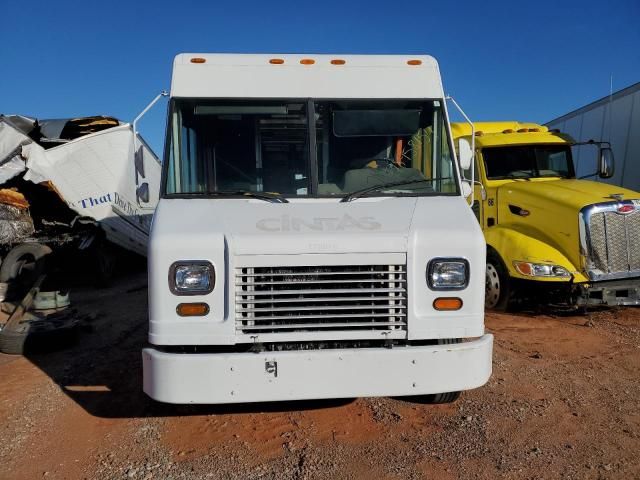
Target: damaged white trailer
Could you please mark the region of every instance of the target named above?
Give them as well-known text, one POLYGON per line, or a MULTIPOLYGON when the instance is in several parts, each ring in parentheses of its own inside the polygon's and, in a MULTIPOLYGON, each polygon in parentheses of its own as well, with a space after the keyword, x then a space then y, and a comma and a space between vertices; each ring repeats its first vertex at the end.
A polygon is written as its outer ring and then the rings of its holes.
POLYGON ((25 263, 35 262, 58 246, 70 246, 76 250, 86 250, 101 245, 114 245, 145 256, 152 214, 157 204, 160 178, 160 163, 158 158, 138 134, 131 123, 123 123, 112 117, 100 116, 58 120, 39 120, 17 115, 8 116, 0 115, 0 257, 0 282, 7 282, 16 277, 25 263))

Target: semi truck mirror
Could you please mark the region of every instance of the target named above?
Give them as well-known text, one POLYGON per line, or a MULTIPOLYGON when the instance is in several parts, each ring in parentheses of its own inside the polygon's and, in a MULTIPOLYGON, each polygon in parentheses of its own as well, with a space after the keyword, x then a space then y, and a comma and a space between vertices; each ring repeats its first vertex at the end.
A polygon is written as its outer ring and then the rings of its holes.
POLYGON ((614 158, 612 149, 608 147, 601 147, 599 154, 599 167, 598 171, 599 177, 604 179, 613 177, 614 171, 614 158))
POLYGON ((147 182, 145 182, 140 185, 136 190, 136 195, 139 205, 141 202, 148 203, 149 201, 149 186, 147 182))
POLYGON ((136 174, 145 179, 144 159, 143 154, 144 156, 142 144, 136 151, 134 157, 134 163, 136 174))
POLYGON ((470 169, 472 161, 473 154, 470 142, 465 138, 459 138, 458 143, 459 161, 461 170, 466 170, 470 169))
POLYGON ((469 198, 472 192, 472 187, 469 181, 462 181, 461 184, 462 191, 462 195, 466 198, 469 198))

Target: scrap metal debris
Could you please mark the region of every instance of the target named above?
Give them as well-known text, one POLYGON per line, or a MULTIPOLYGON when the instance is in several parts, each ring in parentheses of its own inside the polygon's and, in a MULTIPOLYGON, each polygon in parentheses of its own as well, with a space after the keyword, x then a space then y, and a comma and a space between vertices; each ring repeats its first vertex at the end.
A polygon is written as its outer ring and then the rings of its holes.
MULTIPOLYGON (((0 205, 3 211, 0 215, 2 237, 0 237, 0 256, 4 256, 3 246, 10 246, 28 239, 45 242, 60 234, 63 226, 71 235, 81 230, 86 237, 89 223, 110 242, 145 256, 151 217, 158 200, 160 164, 158 159, 142 138, 134 132, 131 124, 121 122, 113 117, 104 115, 67 119, 42 120, 19 115, 0 115, 0 205)), ((87 242, 76 242, 87 247, 87 242)))
POLYGON ((0 300, 4 310, 16 304, 4 326, 0 322, 0 350, 9 353, 22 353, 28 339, 75 330, 79 320, 72 309, 66 308, 69 299, 64 294, 38 294, 40 283, 46 274, 45 261, 49 257, 64 258, 73 264, 85 266, 96 284, 107 284, 114 269, 114 245, 145 256, 151 219, 158 199, 160 172, 159 160, 130 124, 109 116, 102 115, 76 118, 43 120, 20 115, 0 115, 0 300), (39 309, 52 305, 56 308, 43 311, 39 309), (80 259, 78 252, 88 256, 80 259))

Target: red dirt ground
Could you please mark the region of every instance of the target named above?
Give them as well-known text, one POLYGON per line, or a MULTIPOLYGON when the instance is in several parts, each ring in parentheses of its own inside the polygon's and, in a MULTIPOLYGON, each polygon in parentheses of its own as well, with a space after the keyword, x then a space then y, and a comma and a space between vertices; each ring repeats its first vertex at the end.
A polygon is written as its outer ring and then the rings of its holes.
POLYGON ((494 373, 487 386, 465 393, 455 404, 432 406, 406 400, 385 398, 231 406, 173 406, 154 403, 141 392, 141 352, 146 336, 146 291, 144 274, 133 274, 109 290, 79 289, 72 298, 80 312, 98 316, 83 328, 78 344, 65 350, 22 357, 0 355, 0 479, 93 479, 132 478, 185 479, 378 478, 384 479, 529 478, 640 478, 640 380, 640 309, 615 309, 579 316, 487 315, 487 329, 495 334, 494 373))

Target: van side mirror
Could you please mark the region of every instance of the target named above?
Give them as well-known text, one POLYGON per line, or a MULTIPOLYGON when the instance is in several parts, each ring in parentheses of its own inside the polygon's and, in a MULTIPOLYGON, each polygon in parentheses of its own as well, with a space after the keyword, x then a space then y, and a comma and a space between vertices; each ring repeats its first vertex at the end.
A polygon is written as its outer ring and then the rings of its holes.
POLYGON ((601 147, 599 150, 599 160, 598 173, 599 177, 604 179, 611 178, 614 173, 614 158, 612 149, 609 147, 601 147))
POLYGON ((473 155, 470 142, 464 138, 460 138, 458 141, 458 150, 459 162, 461 170, 467 170, 471 168, 471 166, 473 155))
POLYGON ((461 192, 463 197, 465 198, 469 198, 472 194, 473 188, 470 182, 466 181, 462 181, 461 184, 461 192))

